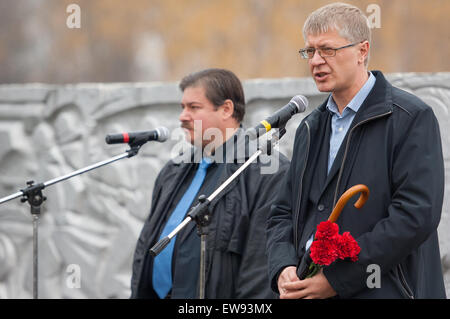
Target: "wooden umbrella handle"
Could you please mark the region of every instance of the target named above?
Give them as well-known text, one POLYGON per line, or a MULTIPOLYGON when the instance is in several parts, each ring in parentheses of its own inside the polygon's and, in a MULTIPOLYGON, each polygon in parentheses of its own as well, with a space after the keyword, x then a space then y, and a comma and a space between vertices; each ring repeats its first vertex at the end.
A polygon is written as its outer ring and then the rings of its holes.
POLYGON ((356 208, 360 209, 364 205, 367 200, 369 195, 369 191, 368 187, 362 184, 358 184, 348 189, 339 199, 337 203, 329 217, 328 220, 332 222, 335 222, 341 213, 342 210, 350 198, 357 194, 357 193, 361 193, 360 197, 354 205, 356 208))

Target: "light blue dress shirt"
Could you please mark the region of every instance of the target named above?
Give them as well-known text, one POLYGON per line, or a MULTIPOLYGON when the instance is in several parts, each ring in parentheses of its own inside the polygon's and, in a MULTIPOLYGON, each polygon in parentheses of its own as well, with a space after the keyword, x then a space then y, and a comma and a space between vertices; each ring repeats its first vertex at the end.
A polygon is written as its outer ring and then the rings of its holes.
MULTIPOLYGON (((328 174, 330 170, 345 136, 357 112, 372 89, 376 80, 374 75, 369 71, 369 78, 363 86, 344 109, 341 115, 339 112, 338 108, 330 93, 326 107, 333 114, 332 116, 330 144, 328 162, 328 174)), ((313 242, 315 232, 305 245, 307 250, 313 242)))
POLYGON ((372 89, 375 83, 375 76, 369 71, 369 78, 363 86, 344 109, 341 115, 339 112, 338 108, 331 94, 328 99, 326 107, 332 114, 331 132, 328 165, 328 172, 329 172, 335 159, 344 138, 358 110, 372 89))

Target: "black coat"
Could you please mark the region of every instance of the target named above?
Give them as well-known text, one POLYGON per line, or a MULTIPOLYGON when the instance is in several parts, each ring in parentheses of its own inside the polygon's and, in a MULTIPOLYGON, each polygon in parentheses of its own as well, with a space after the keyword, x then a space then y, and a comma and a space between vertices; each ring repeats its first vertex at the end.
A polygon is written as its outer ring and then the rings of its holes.
MULTIPOLYGON (((336 174, 337 181, 333 205, 344 191, 357 184, 366 184, 370 191, 369 199, 361 210, 354 208, 351 200, 344 208, 337 222, 341 231, 349 231, 361 246, 358 262, 338 260, 324 269, 324 274, 339 296, 345 298, 445 298, 445 294, 437 233, 437 228, 440 221, 444 190, 444 168, 441 141, 438 123, 431 108, 415 96, 390 85, 380 71, 373 71, 376 78, 375 86, 361 106, 341 146, 342 160, 330 170, 330 174, 336 174), (372 264, 378 265, 381 272, 381 287, 369 289, 367 283, 368 277, 373 273, 372 264)), ((277 292, 277 278, 282 269, 290 265, 297 265, 304 253, 305 244, 314 229, 304 229, 312 214, 306 210, 308 194, 308 188, 314 175, 308 155, 315 152, 324 133, 318 129, 328 117, 325 102, 303 120, 296 132, 292 161, 281 190, 269 216, 267 236, 269 267, 272 289, 277 292)))
MULTIPOLYGON (((265 246, 266 236, 266 222, 270 207, 275 197, 283 176, 286 172, 289 165, 288 159, 280 153, 275 153, 279 160, 279 168, 275 174, 261 174, 261 166, 268 167, 268 162, 253 163, 219 195, 211 202, 212 220, 207 241, 206 298, 273 298, 277 296, 271 290, 268 275, 265 246)), ((163 218, 163 214, 172 194, 192 164, 171 161, 163 167, 156 180, 153 192, 151 212, 144 225, 136 247, 133 263, 133 269, 131 286, 132 298, 141 298, 139 286, 143 268, 144 260, 150 248, 156 243, 163 218)), ((239 152, 234 152, 236 163, 218 164, 225 166, 217 182, 217 187, 236 171, 243 163, 244 159, 239 152)), ((172 298, 184 298, 176 292, 182 291, 186 272, 176 271, 173 278, 172 298)), ((184 234, 197 231, 195 223, 191 221, 184 234)), ((177 245, 181 245, 187 236, 182 236, 177 241, 177 245)), ((238 135, 240 139, 243 135, 240 129, 238 135)), ((177 258, 177 262, 184 263, 177 258)))

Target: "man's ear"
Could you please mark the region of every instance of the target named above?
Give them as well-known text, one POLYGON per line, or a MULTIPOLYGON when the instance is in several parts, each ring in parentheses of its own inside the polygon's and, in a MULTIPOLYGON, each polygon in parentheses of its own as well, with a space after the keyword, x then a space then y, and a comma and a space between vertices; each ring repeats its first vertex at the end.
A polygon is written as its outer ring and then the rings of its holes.
POLYGON ((234 112, 234 104, 232 100, 228 99, 227 99, 221 107, 222 111, 223 118, 226 119, 231 118, 234 112))
POLYGON ((369 54, 370 45, 368 41, 364 41, 361 45, 360 50, 360 57, 361 55, 359 62, 363 64, 365 60, 369 54))

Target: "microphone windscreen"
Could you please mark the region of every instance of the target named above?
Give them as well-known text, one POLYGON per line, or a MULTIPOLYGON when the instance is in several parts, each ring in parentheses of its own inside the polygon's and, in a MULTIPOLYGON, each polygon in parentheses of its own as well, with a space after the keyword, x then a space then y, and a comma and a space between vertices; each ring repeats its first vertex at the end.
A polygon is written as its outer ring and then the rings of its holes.
POLYGON ((305 96, 301 95, 295 95, 290 101, 290 103, 294 103, 297 107, 298 109, 298 113, 304 112, 306 109, 309 103, 307 98, 305 96))
POLYGON ((160 142, 164 142, 168 139, 169 135, 169 129, 166 127, 160 127, 156 129, 158 133, 158 141, 160 142))

